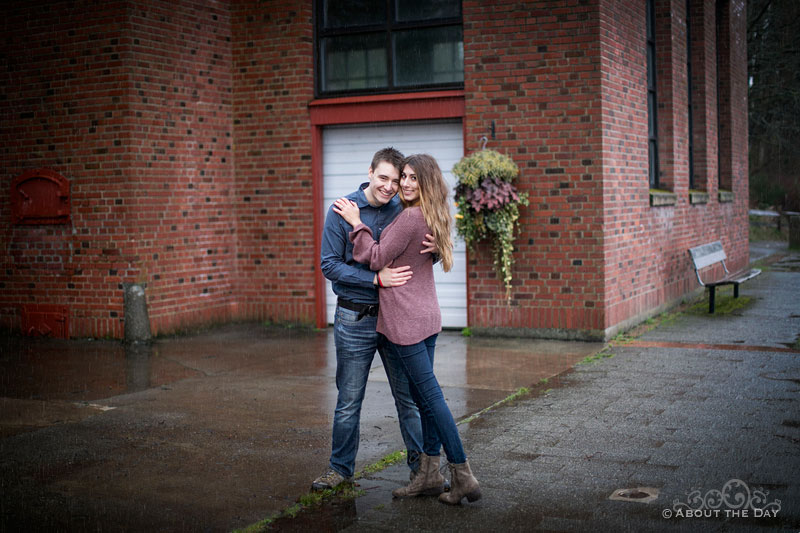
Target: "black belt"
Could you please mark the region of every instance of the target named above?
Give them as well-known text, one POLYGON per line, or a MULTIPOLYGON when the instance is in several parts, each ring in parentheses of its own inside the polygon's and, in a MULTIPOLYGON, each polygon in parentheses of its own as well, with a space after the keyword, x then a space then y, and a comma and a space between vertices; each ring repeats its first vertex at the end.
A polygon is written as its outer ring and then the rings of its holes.
POLYGON ((379 306, 378 304, 361 304, 348 301, 338 297, 337 302, 340 307, 359 313, 357 319, 357 320, 361 320, 364 316, 377 317, 379 306))

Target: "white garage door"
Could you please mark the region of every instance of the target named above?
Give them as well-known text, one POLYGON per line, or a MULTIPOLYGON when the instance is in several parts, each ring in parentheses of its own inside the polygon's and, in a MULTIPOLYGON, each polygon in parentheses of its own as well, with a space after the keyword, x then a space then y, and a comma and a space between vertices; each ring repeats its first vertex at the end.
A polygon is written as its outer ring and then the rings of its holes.
MULTIPOLYGON (((323 155, 324 207, 326 211, 333 201, 352 192, 362 183, 368 181, 368 169, 375 151, 391 145, 405 154, 427 153, 436 158, 450 187, 451 199, 455 182, 451 169, 463 157, 463 137, 461 121, 417 122, 326 127, 323 131, 323 155)), ((464 242, 454 236, 454 265, 450 272, 444 273, 439 265, 434 267, 437 294, 442 313, 442 327, 460 328, 467 326, 466 304, 466 260, 464 242)), ((336 297, 332 291, 330 282, 326 280, 327 319, 330 324, 334 319, 336 297)), ((454 207, 450 201, 451 210, 454 214, 454 207)))

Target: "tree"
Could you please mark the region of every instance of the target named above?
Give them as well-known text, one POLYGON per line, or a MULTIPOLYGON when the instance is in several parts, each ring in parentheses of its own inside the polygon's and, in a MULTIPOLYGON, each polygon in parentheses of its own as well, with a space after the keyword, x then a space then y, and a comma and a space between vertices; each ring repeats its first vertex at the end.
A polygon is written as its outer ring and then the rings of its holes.
POLYGON ((800 171, 800 3, 796 0, 748 0, 748 32, 747 36, 749 88, 748 101, 750 151, 749 149, 750 199, 753 206, 772 206, 785 210, 800 211, 800 187, 798 175, 800 171))

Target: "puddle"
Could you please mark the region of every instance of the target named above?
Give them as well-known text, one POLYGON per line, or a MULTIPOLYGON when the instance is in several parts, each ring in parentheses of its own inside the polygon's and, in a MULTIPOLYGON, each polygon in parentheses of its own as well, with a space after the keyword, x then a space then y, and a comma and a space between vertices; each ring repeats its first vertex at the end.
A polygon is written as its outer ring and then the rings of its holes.
POLYGON ((609 497, 609 500, 642 503, 649 503, 656 500, 659 494, 659 489, 650 487, 634 487, 636 488, 619 489, 615 490, 609 497))
POLYGON ((163 385, 198 375, 197 371, 162 357, 149 345, 126 346, 119 342, 104 341, 45 339, 28 339, 12 337, 0 341, 0 397, 28 400, 39 400, 94 401, 163 385))

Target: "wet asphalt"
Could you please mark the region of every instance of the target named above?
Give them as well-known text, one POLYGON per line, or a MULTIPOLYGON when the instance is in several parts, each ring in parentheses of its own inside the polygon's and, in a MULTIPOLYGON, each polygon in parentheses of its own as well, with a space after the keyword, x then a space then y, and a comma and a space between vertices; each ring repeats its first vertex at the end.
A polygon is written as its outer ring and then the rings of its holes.
MULTIPOLYGON (((390 491, 407 481, 407 467, 398 464, 357 480, 358 497, 333 500, 271 523, 269 529, 287 531, 752 531, 800 530, 800 302, 800 254, 779 245, 752 245, 751 256, 769 263, 763 274, 742 286, 741 296, 750 300, 742 309, 719 315, 685 312, 664 317, 611 344, 521 339, 462 337, 459 332, 444 332, 437 346, 436 371, 455 417, 462 420, 529 386, 530 394, 488 410, 458 426, 484 496, 480 501, 450 508, 429 497, 393 501, 390 491)), ((335 398, 335 356, 331 331, 268 327, 257 324, 232 324, 134 347, 111 341, 29 339, 11 336, 0 340, 0 531, 228 531, 249 526, 292 506, 327 465, 335 398)), ((362 434, 357 470, 402 447, 388 383, 376 357, 362 415, 362 434)))

